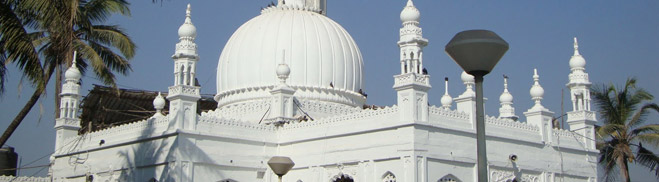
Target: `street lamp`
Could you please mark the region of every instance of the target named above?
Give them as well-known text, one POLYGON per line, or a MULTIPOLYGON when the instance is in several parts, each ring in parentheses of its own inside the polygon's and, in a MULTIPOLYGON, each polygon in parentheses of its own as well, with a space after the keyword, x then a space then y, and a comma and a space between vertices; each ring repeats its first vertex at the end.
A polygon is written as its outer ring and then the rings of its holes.
POLYGON ((483 104, 483 89, 482 87, 483 77, 491 71, 509 48, 508 43, 492 31, 486 30, 468 30, 456 34, 449 43, 445 46, 445 50, 450 57, 466 72, 474 76, 476 88, 476 109, 477 117, 476 130, 477 134, 478 182, 488 182, 485 134, 485 126, 483 104))
POLYGON ((285 175, 295 164, 289 157, 279 156, 273 156, 267 163, 272 170, 276 175, 278 175, 279 182, 283 181, 282 180, 283 175, 285 175))

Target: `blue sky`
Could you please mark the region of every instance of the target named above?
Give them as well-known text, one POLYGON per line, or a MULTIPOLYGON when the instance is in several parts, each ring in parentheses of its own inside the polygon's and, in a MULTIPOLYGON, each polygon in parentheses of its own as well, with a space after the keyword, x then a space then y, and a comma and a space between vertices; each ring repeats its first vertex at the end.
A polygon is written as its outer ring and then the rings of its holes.
MULTIPOLYGON (((569 71, 568 62, 573 53, 572 38, 578 36, 581 53, 587 60, 586 70, 590 75, 590 81, 596 84, 607 83, 623 84, 628 77, 636 77, 639 81, 638 85, 659 96, 658 72, 659 54, 659 1, 566 0, 548 1, 516 1, 510 0, 478 1, 415 0, 415 4, 421 12, 421 25, 425 36, 431 42, 424 50, 424 63, 431 76, 430 104, 438 105, 444 89, 443 77, 450 77, 449 92, 454 98, 465 90, 460 78, 461 69, 444 53, 444 46, 458 32, 470 29, 488 29, 497 33, 510 44, 510 49, 491 73, 485 77, 485 97, 490 98, 485 107, 487 115, 498 115, 498 98, 503 89, 503 73, 510 77, 509 84, 517 114, 524 120, 523 114, 533 103, 529 95, 532 80, 533 68, 538 68, 541 84, 545 90, 543 105, 559 115, 561 108, 561 90, 565 91, 565 111, 572 110, 566 87, 569 71)), ((201 59, 197 71, 203 94, 215 94, 215 80, 217 61, 224 45, 233 32, 243 23, 259 14, 260 8, 266 6, 271 0, 232 1, 228 0, 204 1, 166 0, 160 4, 149 1, 131 1, 132 17, 113 17, 107 24, 120 24, 138 45, 137 55, 132 61, 133 71, 127 76, 119 76, 118 81, 120 87, 160 91, 165 91, 173 82, 171 55, 178 40, 177 29, 182 24, 185 13, 185 4, 192 3, 192 20, 198 29, 197 42, 201 59)), ((327 15, 340 24, 352 35, 363 54, 365 91, 369 94, 367 104, 386 105, 395 105, 395 92, 392 88, 394 75, 399 73, 397 40, 400 26, 399 14, 406 0, 389 1, 363 0, 329 0, 327 15)), ((37 105, 8 142, 22 157, 23 164, 37 160, 29 166, 48 164, 48 156, 54 147, 53 89, 42 102, 44 115, 38 123, 40 109, 37 105)), ((23 83, 22 90, 18 89, 20 74, 10 70, 6 93, 0 99, 0 128, 5 128, 25 102, 33 90, 29 85, 23 83)), ((632 168, 633 180, 656 181, 645 168, 632 168)), ((83 79, 83 95, 98 82, 93 75, 86 75, 83 79)), ((45 175, 47 170, 22 170, 21 175, 45 175)), ((649 119, 656 123, 659 117, 654 113, 649 119)))

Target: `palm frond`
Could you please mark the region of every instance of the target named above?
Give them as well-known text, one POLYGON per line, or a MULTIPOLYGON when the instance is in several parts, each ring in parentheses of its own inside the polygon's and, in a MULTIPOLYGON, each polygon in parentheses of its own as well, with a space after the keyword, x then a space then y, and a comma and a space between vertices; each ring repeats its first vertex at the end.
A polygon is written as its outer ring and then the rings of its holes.
POLYGON ((118 50, 128 59, 132 59, 135 54, 136 46, 135 44, 126 33, 124 33, 122 29, 115 25, 94 25, 89 29, 85 29, 77 31, 77 35, 78 33, 82 39, 88 42, 94 42, 100 44, 110 45, 118 50))
POLYGON ((649 114, 649 112, 653 110, 659 113, 659 105, 658 105, 654 103, 647 103, 637 110, 637 111, 632 117, 627 125, 631 128, 641 124, 645 121, 645 117, 649 114))
POLYGON ((86 24, 91 25, 95 23, 102 22, 106 21, 112 14, 118 13, 125 16, 130 16, 130 12, 129 5, 131 4, 124 0, 93 0, 81 3, 79 8, 80 12, 77 19, 81 21, 77 24, 86 24))
POLYGON ((635 137, 635 140, 648 144, 650 144, 656 147, 658 147, 659 145, 659 132, 658 134, 655 130, 654 133, 648 133, 640 134, 635 137))
POLYGON ((636 159, 636 163, 640 164, 650 169, 650 171, 654 171, 656 177, 659 178, 659 157, 651 151, 643 147, 641 143, 640 142, 638 148, 637 146, 636 159))
POLYGON ((599 114, 603 119, 604 124, 625 124, 618 118, 620 118, 618 110, 616 103, 609 95, 614 95, 610 92, 615 92, 615 87, 603 84, 603 85, 596 86, 591 89, 591 95, 595 104, 599 109, 599 114))
POLYGON ((598 135, 603 137, 603 139, 607 139, 607 137, 615 136, 623 130, 626 130, 626 128, 624 125, 614 124, 609 124, 602 126, 596 131, 598 135))
POLYGON ((4 61, 6 65, 8 62, 15 63, 32 84, 43 83, 43 70, 41 66, 38 54, 35 47, 33 46, 29 35, 22 22, 22 17, 21 17, 13 11, 17 9, 18 4, 7 4, 9 1, 4 1, 0 3, 0 46, 2 46, 2 51, 4 55, 4 61))
POLYGON ((104 83, 113 86, 111 87, 116 87, 115 78, 114 74, 111 71, 106 65, 101 53, 97 52, 98 46, 86 43, 82 41, 78 40, 74 42, 74 45, 83 59, 88 61, 92 67, 92 69, 99 79, 101 79, 104 83))

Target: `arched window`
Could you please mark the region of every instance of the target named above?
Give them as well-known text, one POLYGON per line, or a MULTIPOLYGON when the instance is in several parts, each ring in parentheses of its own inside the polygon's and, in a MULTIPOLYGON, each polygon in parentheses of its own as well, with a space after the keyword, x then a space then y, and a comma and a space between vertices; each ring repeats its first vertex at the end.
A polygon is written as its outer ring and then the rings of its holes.
POLYGON ((438 180, 438 182, 460 182, 462 181, 458 179, 458 178, 451 174, 447 174, 449 175, 446 175, 438 180))
POLYGON ((332 182, 354 182, 354 180, 351 176, 344 174, 340 174, 335 176, 329 181, 332 182))
POLYGON ((386 172, 383 176, 383 180, 381 181, 386 182, 396 182, 396 178, 394 174, 390 172, 386 172))
POLYGON ((238 182, 238 181, 231 179, 226 179, 218 181, 219 182, 238 182))

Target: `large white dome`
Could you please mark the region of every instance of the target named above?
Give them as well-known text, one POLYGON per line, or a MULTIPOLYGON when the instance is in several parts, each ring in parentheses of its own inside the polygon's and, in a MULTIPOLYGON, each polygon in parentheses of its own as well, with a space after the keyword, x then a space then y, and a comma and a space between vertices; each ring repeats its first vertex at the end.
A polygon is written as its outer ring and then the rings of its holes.
POLYGON ((284 55, 286 64, 290 67, 290 75, 286 83, 296 91, 295 96, 299 99, 313 99, 336 102, 353 106, 362 106, 366 98, 360 93, 363 87, 362 76, 363 65, 361 53, 355 42, 343 27, 329 18, 319 13, 305 8, 281 6, 267 8, 258 16, 250 20, 237 29, 225 46, 220 56, 217 71, 217 97, 219 106, 249 100, 268 97, 270 89, 278 83, 276 71, 284 55))

